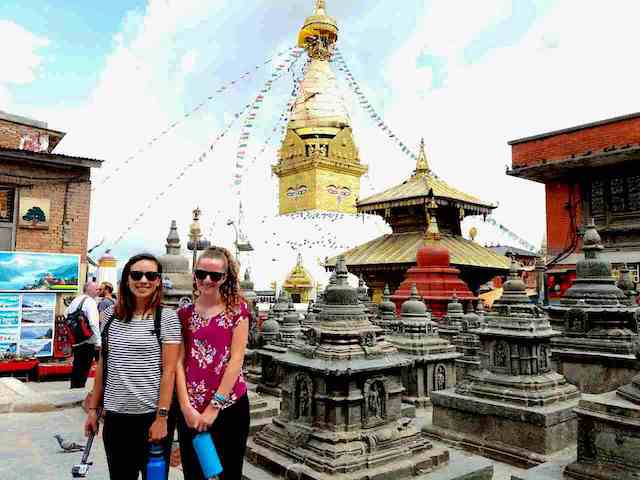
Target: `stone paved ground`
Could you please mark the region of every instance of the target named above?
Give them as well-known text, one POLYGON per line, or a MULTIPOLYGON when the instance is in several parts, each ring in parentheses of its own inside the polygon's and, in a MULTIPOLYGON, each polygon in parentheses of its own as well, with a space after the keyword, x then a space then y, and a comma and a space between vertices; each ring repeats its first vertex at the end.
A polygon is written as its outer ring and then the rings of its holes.
MULTIPOLYGON (((82 443, 84 439, 82 428, 85 416, 84 411, 79 407, 59 411, 39 413, 15 413, 0 415, 0 476, 1 480, 17 480, 46 479, 59 480, 71 478, 71 466, 80 461, 81 453, 61 453, 53 434, 58 433, 66 439, 82 443)), ((91 459, 95 462, 87 479, 108 479, 108 474, 102 441, 100 437, 93 445, 91 459)), ((173 469, 169 479, 174 480, 183 478, 180 471, 173 469)))
MULTIPOLYGON (((58 432, 66 439, 78 442, 84 442, 82 428, 85 416, 82 408, 77 407, 39 413, 20 413, 0 414, 0 480, 62 479, 71 478, 70 468, 81 459, 81 453, 61 453, 53 435, 58 432)), ((101 437, 94 445, 91 458, 95 462, 88 479, 108 479, 107 467, 101 437)), ((68 382, 57 382, 33 383, 26 384, 34 391, 44 394, 59 395, 68 389, 68 382)), ((496 462, 494 466, 495 471, 494 480, 510 480, 513 473, 523 473, 523 470, 496 462)), ((430 421, 430 410, 419 411, 421 423, 430 421)), ((169 479, 174 480, 183 478, 181 472, 173 468, 169 479)), ((465 451, 458 451, 458 458, 468 455, 465 451)), ((452 447, 434 442, 438 446, 452 447)))

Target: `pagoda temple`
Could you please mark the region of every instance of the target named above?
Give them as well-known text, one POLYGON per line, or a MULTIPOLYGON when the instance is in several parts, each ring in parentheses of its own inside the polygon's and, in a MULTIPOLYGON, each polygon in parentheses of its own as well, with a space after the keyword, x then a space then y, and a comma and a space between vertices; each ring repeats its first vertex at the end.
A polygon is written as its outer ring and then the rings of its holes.
POLYGON ((295 303, 306 303, 310 300, 310 296, 314 286, 314 282, 311 276, 302 264, 302 257, 301 253, 298 253, 296 264, 288 275, 283 285, 283 290, 289 294, 294 304, 295 303))
MULTIPOLYGON (((425 151, 424 141, 421 141, 415 172, 402 183, 358 202, 357 213, 381 215, 389 224, 393 233, 383 235, 343 253, 351 273, 362 276, 373 291, 372 299, 376 302, 380 301, 385 282, 394 292, 404 279, 407 269, 416 265, 416 252, 424 245, 425 235, 429 222, 431 199, 438 207, 437 218, 441 237, 439 243, 449 252, 451 264, 460 270, 460 277, 473 291, 493 277, 506 274, 509 268, 509 259, 462 237, 461 222, 468 215, 488 215, 497 207, 452 187, 434 174, 429 165, 425 151)), ((336 261, 336 257, 327 260, 326 268, 333 269, 336 261)))
POLYGON ((359 153, 352 134, 351 121, 330 62, 338 37, 338 26, 335 19, 327 15, 324 0, 317 0, 315 12, 306 19, 298 37, 298 46, 306 50, 309 58, 308 65, 290 115, 286 134, 281 147, 277 164, 272 166, 272 172, 279 177, 279 213, 283 215, 302 211, 317 210, 347 213, 356 213, 355 203, 360 191, 360 178, 369 168, 360 163, 359 153))

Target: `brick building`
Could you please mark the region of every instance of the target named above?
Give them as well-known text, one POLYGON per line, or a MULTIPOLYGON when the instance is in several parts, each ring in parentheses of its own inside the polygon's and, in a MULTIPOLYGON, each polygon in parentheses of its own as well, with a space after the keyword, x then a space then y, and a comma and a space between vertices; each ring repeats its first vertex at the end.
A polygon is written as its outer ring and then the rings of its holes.
POLYGON ((86 271, 87 250, 91 189, 90 174, 91 168, 99 168, 103 161, 52 153, 55 148, 65 135, 65 133, 49 129, 46 123, 10 114, 0 111, 0 250, 9 250, 81 254, 81 274, 86 271), (29 206, 37 207, 47 214, 45 224, 28 221, 29 217, 24 210, 29 206))
POLYGON ((512 141, 512 167, 508 174, 545 184, 546 195, 548 287, 557 296, 569 287, 575 275, 575 265, 581 251, 580 230, 590 218, 594 219, 605 245, 603 256, 616 267, 626 263, 637 273, 640 265, 640 112, 512 141))

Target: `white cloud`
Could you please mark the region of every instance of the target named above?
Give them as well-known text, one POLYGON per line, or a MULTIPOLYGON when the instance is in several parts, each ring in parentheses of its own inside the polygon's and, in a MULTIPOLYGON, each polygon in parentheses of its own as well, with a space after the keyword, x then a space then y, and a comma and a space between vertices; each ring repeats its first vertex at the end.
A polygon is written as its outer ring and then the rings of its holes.
POLYGON ((0 71, 0 108, 9 110, 11 102, 10 86, 27 84, 33 82, 38 74, 38 70, 43 61, 43 56, 41 49, 49 45, 48 39, 35 35, 13 21, 5 20, 0 20, 0 45, 4 45, 2 56, 2 67, 0 71))
MULTIPOLYGON (((387 62, 385 73, 390 80, 394 98, 387 113, 388 122, 409 139, 418 132, 425 136, 432 167, 451 184, 487 200, 501 203, 495 214, 497 219, 534 244, 539 244, 545 228, 544 188, 538 184, 505 176, 505 165, 512 164, 508 140, 640 110, 637 89, 640 78, 640 69, 634 61, 636 42, 633 23, 640 13, 638 2, 618 2, 614 5, 597 2, 561 2, 536 23, 516 45, 492 51, 479 62, 469 65, 460 62, 456 52, 463 43, 455 40, 461 32, 449 34, 448 29, 418 31, 407 42, 406 50, 402 49, 387 62), (450 40, 455 47, 450 49, 447 87, 429 92, 421 102, 416 99, 424 92, 424 86, 406 80, 418 78, 420 71, 411 60, 419 45, 447 45, 450 40), (578 8, 581 22, 574 22, 578 8)), ((506 241, 489 226, 481 227, 480 241, 506 241)), ((433 25, 452 25, 455 30, 455 22, 444 23, 447 16, 424 21, 433 25)), ((427 18, 435 12, 426 12, 427 18)))

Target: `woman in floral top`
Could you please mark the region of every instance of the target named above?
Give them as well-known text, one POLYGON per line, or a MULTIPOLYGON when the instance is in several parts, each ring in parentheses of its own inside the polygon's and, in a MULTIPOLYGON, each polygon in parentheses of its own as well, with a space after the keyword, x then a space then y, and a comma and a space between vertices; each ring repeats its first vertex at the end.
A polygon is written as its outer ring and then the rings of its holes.
POLYGON ((178 311, 183 333, 183 345, 176 373, 176 384, 182 417, 177 419, 184 479, 189 480, 203 480, 204 476, 192 444, 193 435, 206 430, 211 433, 223 467, 222 480, 240 480, 249 427, 250 416, 246 384, 242 374, 242 369, 251 318, 249 307, 239 293, 239 279, 237 263, 227 249, 214 247, 203 252, 198 259, 194 273, 195 304, 183 307, 178 311))

